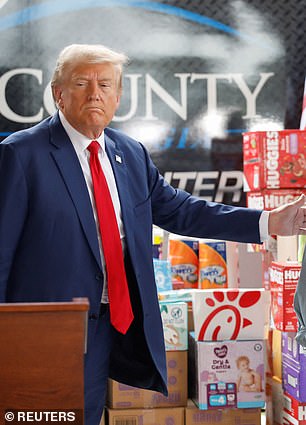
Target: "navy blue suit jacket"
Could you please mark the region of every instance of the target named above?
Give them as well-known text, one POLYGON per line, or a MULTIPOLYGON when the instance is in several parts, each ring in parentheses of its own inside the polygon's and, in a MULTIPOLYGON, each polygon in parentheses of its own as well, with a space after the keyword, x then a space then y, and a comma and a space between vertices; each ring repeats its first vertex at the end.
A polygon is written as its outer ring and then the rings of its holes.
MULTIPOLYGON (((86 183, 74 149, 56 114, 31 128, 14 133, 0 144, 0 302, 38 302, 71 301, 73 297, 88 297, 90 302, 90 313, 98 314, 102 292, 103 280, 95 222, 86 183)), ((191 236, 259 243, 258 223, 260 211, 205 202, 170 186, 159 173, 142 144, 115 130, 107 128, 105 132, 106 150, 113 168, 121 204, 127 247, 126 265, 135 316, 134 324, 125 337, 118 334, 112 357, 111 377, 134 386, 166 392, 166 369, 163 336, 152 262, 152 223, 174 233, 191 236), (121 157, 121 162, 116 160, 116 156, 121 157)))

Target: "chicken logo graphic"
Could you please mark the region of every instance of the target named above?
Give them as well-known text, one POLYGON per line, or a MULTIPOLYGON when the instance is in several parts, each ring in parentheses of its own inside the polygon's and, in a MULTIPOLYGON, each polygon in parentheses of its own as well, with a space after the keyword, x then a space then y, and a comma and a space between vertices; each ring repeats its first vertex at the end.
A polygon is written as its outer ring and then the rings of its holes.
POLYGON ((229 292, 217 291, 212 292, 211 297, 206 298, 205 302, 212 311, 207 316, 200 329, 198 340, 202 341, 217 340, 221 331, 222 333, 227 335, 227 339, 234 340, 238 337, 240 330, 254 323, 242 314, 241 309, 246 309, 257 303, 261 295, 260 291, 249 291, 241 294, 239 291, 234 290, 229 292))

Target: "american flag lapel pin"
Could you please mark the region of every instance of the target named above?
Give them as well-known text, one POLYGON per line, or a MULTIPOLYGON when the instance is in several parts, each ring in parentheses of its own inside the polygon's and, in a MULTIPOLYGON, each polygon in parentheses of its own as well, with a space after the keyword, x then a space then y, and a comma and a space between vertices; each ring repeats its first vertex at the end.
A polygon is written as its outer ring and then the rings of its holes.
POLYGON ((115 160, 119 163, 121 164, 122 162, 122 158, 118 155, 116 153, 115 158, 115 160))

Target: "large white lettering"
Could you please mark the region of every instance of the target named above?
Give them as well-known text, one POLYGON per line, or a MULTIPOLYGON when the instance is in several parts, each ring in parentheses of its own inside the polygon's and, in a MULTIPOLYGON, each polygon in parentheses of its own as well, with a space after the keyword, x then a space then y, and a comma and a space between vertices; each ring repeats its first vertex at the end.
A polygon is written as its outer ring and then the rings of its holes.
POLYGON ((30 116, 22 116, 14 112, 9 106, 6 97, 6 87, 9 80, 13 77, 17 75, 27 74, 35 76, 37 79, 39 84, 42 84, 42 70, 37 69, 25 68, 11 70, 2 75, 0 79, 0 112, 3 116, 9 120, 14 121, 20 123, 29 123, 38 122, 43 119, 43 108, 41 107, 36 115, 30 116))
MULTIPOLYGON (((251 118, 257 115, 256 101, 259 94, 263 89, 266 83, 274 74, 272 73, 260 73, 259 81, 253 92, 248 86, 242 74, 236 74, 232 73, 224 74, 190 73, 176 73, 171 76, 177 79, 179 83, 174 93, 170 94, 166 87, 159 83, 149 74, 138 74, 127 74, 124 78, 128 80, 128 89, 125 93, 125 97, 130 98, 129 110, 122 115, 116 115, 113 121, 122 122, 127 121, 137 116, 148 121, 154 121, 162 118, 159 114, 159 105, 156 101, 156 97, 162 102, 169 107, 170 110, 184 121, 188 120, 188 102, 194 102, 193 98, 188 96, 188 84, 199 84, 199 90, 205 89, 205 87, 201 88, 201 81, 206 81, 207 87, 207 97, 203 96, 203 115, 218 112, 218 100, 217 95, 218 83, 222 80, 229 84, 235 83, 237 88, 246 100, 246 114, 241 118, 251 118), (139 85, 142 78, 145 85, 144 96, 145 111, 138 111, 140 92, 139 85)), ((45 88, 42 100, 42 104, 37 113, 31 116, 23 116, 13 111, 10 105, 9 99, 6 98, 6 89, 7 85, 12 78, 17 75, 26 74, 34 76, 37 80, 38 85, 42 85, 43 75, 43 71, 38 69, 24 68, 18 68, 6 72, 0 78, 0 114, 7 119, 19 123, 33 123, 41 121, 45 111, 51 115, 55 110, 55 106, 51 95, 50 82, 45 88)), ((24 90, 26 96, 26 87, 24 90)), ((170 77, 165 80, 169 81, 170 77)))

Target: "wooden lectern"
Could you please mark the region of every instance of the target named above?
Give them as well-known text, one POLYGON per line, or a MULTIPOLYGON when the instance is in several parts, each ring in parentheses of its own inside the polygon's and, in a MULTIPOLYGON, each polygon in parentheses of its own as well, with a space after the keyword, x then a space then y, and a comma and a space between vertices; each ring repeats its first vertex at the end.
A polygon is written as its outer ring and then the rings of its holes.
POLYGON ((16 303, 0 304, 0 415, 2 424, 4 412, 8 410, 77 410, 83 414, 84 404, 84 381, 83 372, 84 354, 86 345, 87 313, 89 306, 88 298, 77 298, 70 302, 48 303, 16 303))

